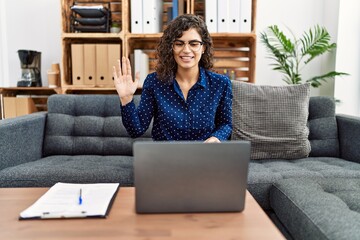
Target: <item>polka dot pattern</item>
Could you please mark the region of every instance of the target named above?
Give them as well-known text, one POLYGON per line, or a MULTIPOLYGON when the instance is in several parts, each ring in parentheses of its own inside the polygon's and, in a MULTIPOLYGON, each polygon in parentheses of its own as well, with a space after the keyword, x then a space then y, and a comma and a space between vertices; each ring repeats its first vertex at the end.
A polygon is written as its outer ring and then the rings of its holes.
POLYGON ((220 140, 227 140, 230 136, 232 129, 232 95, 231 82, 227 76, 214 73, 201 68, 198 82, 190 89, 186 101, 178 84, 175 80, 171 84, 160 82, 155 72, 148 75, 145 80, 140 102, 137 108, 133 101, 126 105, 121 107, 123 123, 129 134, 133 137, 140 137, 148 128, 153 118, 153 124, 152 135, 153 139, 159 141, 184 140, 199 140, 203 141, 212 136, 216 137, 220 140))

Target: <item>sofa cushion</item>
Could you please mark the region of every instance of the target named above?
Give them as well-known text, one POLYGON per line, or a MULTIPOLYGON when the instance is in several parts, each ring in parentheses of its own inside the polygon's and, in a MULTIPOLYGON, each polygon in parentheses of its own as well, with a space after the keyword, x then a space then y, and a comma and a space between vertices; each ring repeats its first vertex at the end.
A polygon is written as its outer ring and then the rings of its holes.
POLYGON ((311 97, 309 104, 309 116, 308 120, 309 134, 309 138, 311 145, 311 151, 309 155, 313 157, 317 156, 330 157, 339 157, 340 155, 339 149, 338 130, 337 123, 335 115, 335 103, 333 98, 321 96, 316 97, 311 97))
POLYGON ((360 179, 335 179, 325 179, 314 181, 307 179, 288 179, 277 182, 271 190, 270 195, 270 199, 271 205, 278 218, 286 227, 294 239, 359 239, 360 233, 360 179))
POLYGON ((34 161, 7 168, 0 171, 0 187, 50 187, 59 182, 82 183, 120 183, 121 186, 133 186, 133 157, 129 156, 113 156, 83 155, 72 156, 64 155, 56 155, 47 157, 34 161))
MULTIPOLYGON (((47 156, 59 154, 62 155, 81 155, 85 154, 108 155, 132 155, 132 145, 134 140, 127 133, 122 123, 119 97, 116 95, 51 95, 48 100, 48 115, 46 123, 44 145, 44 155, 47 156)), ((150 127, 141 139, 151 139, 150 127)), ((135 95, 134 102, 138 104, 140 97, 135 95)))
POLYGON ((233 81, 233 130, 232 139, 239 139, 250 140, 252 145, 251 150, 251 159, 267 159, 274 158, 295 159, 308 156, 310 149, 310 144, 308 140, 309 131, 307 125, 309 100, 310 94, 310 84, 278 86, 267 86, 244 83, 237 81, 233 81))
POLYGON ((300 179, 306 179, 347 178, 353 178, 360 179, 360 164, 344 160, 339 158, 325 157, 310 157, 296 160, 273 159, 263 160, 252 160, 249 165, 248 180, 248 189, 261 206, 263 208, 267 210, 271 209, 269 202, 269 193, 272 185, 280 180, 293 178, 300 179))

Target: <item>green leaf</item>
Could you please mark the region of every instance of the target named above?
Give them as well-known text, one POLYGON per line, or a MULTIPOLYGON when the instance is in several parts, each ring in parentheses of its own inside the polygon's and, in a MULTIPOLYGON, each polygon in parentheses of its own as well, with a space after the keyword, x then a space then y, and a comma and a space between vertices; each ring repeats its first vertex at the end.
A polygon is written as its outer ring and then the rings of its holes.
POLYGON ((287 38, 283 32, 279 30, 278 26, 276 25, 272 25, 274 26, 270 26, 269 29, 270 36, 272 36, 272 38, 270 38, 273 43, 276 44, 277 48, 282 50, 284 52, 289 53, 293 52, 294 48, 294 45, 289 38, 287 38))
POLYGON ((324 82, 325 82, 330 79, 332 79, 337 76, 343 76, 350 75, 347 73, 332 71, 325 74, 318 76, 313 77, 305 81, 309 83, 314 87, 318 87, 321 86, 321 81, 324 82))
MULTIPOLYGON (((288 84, 298 84, 302 83, 302 77, 300 71, 304 67, 315 58, 336 48, 336 43, 330 43, 330 35, 324 27, 316 26, 303 34, 301 39, 299 41, 293 34, 293 39, 288 38, 278 27, 276 24, 268 27, 266 31, 260 34, 261 41, 265 46, 269 53, 269 58, 274 62, 271 63, 272 69, 278 71, 283 74, 281 79, 288 84)), ((330 72, 321 76, 313 77, 305 82, 310 82, 313 87, 319 87, 321 83, 330 78, 341 75, 347 75, 346 73, 330 72)))
POLYGON ((291 52, 294 46, 289 39, 287 39, 285 35, 281 32, 279 30, 277 26, 269 26, 268 34, 264 32, 260 34, 260 38, 267 48, 271 55, 270 59, 271 59, 277 63, 271 64, 274 70, 277 70, 287 75, 291 75, 291 62, 288 61, 289 57, 291 58, 291 52))
POLYGON ((313 30, 311 29, 310 28, 308 33, 305 32, 302 39, 300 39, 302 46, 301 52, 302 56, 310 55, 309 56, 309 58, 304 62, 305 64, 309 62, 315 58, 316 57, 337 47, 335 43, 330 43, 330 36, 326 29, 317 25, 318 26, 315 26, 313 30))

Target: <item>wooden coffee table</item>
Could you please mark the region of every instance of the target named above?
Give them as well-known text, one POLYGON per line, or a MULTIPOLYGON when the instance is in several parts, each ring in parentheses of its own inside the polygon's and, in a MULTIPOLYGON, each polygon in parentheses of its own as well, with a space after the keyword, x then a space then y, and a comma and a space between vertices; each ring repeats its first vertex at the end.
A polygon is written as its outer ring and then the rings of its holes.
POLYGON ((150 214, 140 215, 135 213, 134 188, 124 187, 119 190, 109 214, 106 219, 97 218, 75 219, 31 220, 18 220, 19 213, 36 201, 40 196, 46 192, 47 188, 0 188, 0 239, 87 239, 192 239, 217 239, 284 239, 280 232, 270 220, 250 194, 247 192, 246 197, 245 210, 240 213, 211 213, 189 214, 150 214))

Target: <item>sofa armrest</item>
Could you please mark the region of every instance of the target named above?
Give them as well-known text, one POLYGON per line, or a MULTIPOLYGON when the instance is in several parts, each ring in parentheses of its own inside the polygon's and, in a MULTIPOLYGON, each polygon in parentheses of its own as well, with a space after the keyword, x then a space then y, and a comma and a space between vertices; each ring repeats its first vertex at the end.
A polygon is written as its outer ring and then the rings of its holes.
POLYGON ((0 120, 0 170, 5 168, 14 166, 39 159, 42 155, 42 150, 46 117, 48 115, 45 111, 31 114, 9 119, 0 120))
POLYGON ((338 128, 339 141, 340 149, 340 157, 350 161, 356 162, 360 163, 360 118, 358 117, 341 114, 336 116, 338 128))

